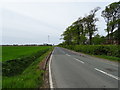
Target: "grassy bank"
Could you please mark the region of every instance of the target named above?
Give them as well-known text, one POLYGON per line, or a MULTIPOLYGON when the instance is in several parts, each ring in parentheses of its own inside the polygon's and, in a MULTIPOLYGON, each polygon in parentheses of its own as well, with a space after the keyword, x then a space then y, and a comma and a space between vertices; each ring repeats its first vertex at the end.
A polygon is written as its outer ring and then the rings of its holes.
POLYGON ((79 52, 86 53, 87 54, 96 56, 102 58, 111 60, 116 61, 120 61, 120 46, 114 45, 73 45, 75 46, 71 45, 67 46, 66 44, 66 46, 62 46, 62 47, 73 50, 79 52))
MULTIPOLYGON (((3 83, 2 87, 5 88, 39 88, 43 83, 43 75, 44 71, 39 69, 40 65, 39 67, 39 64, 48 54, 52 49, 52 47, 48 47, 45 49, 39 49, 39 51, 38 52, 34 54, 32 53, 30 56, 30 57, 35 57, 33 58, 32 58, 32 62, 25 68, 23 69, 21 73, 15 74, 7 75, 5 74, 9 74, 10 73, 3 74, 3 83), (40 55, 40 56, 38 55, 39 53, 40 55), (40 53, 41 52, 43 53, 40 53), (35 56, 36 55, 38 56, 35 56)), ((18 65, 13 67, 12 66, 14 65, 9 65, 9 64, 7 65, 11 67, 10 68, 15 68, 12 70, 15 70, 17 66, 18 69, 16 72, 18 71, 19 73, 19 69, 20 71, 22 67, 27 66, 24 64, 21 68, 21 64, 16 64, 18 65), (18 66, 20 65, 20 67, 18 66)), ((26 59, 29 57, 25 58, 20 62, 28 61, 29 63, 29 59, 26 59)), ((17 59, 15 63, 16 63, 21 60, 17 59)), ((8 60, 4 62, 9 62, 8 60)))
POLYGON ((93 55, 96 57, 105 59, 113 61, 119 61, 120 63, 120 58, 118 57, 109 56, 103 55, 93 55))

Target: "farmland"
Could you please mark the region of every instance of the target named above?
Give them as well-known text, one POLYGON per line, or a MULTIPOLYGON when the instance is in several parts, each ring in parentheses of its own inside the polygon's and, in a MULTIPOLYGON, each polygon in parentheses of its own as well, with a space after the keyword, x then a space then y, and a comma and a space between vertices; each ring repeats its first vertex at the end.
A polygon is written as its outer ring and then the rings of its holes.
POLYGON ((3 47, 2 48, 2 61, 3 65, 2 69, 3 71, 2 76, 3 74, 3 80, 2 80, 3 82, 2 87, 5 88, 36 88, 40 87, 41 84, 42 86, 43 81, 43 79, 42 81, 44 71, 39 69, 39 64, 49 53, 52 49, 52 47, 48 46, 5 46, 3 47))
POLYGON ((37 52, 38 51, 43 50, 48 48, 49 47, 39 46, 5 46, 3 47, 2 48, 2 61, 5 61, 14 59, 19 58, 30 55, 37 52))
POLYGON ((0 61, 2 61, 2 47, 0 45, 0 61))

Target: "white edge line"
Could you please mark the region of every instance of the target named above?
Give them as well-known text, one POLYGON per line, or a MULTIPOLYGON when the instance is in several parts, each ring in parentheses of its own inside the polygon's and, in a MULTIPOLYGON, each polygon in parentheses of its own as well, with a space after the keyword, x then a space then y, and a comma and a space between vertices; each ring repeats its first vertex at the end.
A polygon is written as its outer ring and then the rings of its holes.
POLYGON ((108 73, 96 68, 93 68, 96 70, 102 73, 111 77, 115 79, 120 80, 119 77, 113 75, 108 73))
MULTIPOLYGON (((50 61, 49 61, 49 84, 50 84, 50 88, 53 88, 52 74, 51 74, 51 60, 52 60, 52 57, 53 55, 52 55, 53 54, 53 51, 50 57, 50 61)), ((53 50, 54 51, 54 50, 53 50)))
POLYGON ((74 58, 75 60, 84 64, 84 62, 78 59, 74 58))

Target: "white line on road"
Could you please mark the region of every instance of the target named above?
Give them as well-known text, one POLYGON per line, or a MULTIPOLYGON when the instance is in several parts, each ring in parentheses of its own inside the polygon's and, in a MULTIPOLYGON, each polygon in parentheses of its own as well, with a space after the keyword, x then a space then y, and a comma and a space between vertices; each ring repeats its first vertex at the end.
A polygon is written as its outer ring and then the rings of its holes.
POLYGON ((52 52, 49 63, 49 78, 50 88, 53 88, 53 84, 51 72, 51 64, 52 56, 53 52, 52 52))
POLYGON ((67 54, 65 55, 69 56, 71 55, 67 54))
POLYGON ((79 62, 83 63, 84 65, 84 62, 78 59, 74 58, 76 60, 79 62))
POLYGON ((115 79, 120 80, 119 77, 113 75, 108 73, 96 68, 93 68, 96 70, 102 73, 111 77, 115 79))

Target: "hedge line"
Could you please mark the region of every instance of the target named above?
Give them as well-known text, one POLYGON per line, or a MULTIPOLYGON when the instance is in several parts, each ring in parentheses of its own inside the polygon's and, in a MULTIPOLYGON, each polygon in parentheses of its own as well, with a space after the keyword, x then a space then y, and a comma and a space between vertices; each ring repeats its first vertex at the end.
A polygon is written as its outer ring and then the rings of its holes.
POLYGON ((30 56, 27 56, 19 59, 9 60, 2 63, 2 75, 5 76, 14 76, 20 74, 33 62, 39 57, 48 51, 50 49, 44 49, 46 50, 39 51, 36 53, 30 56))
POLYGON ((71 45, 67 46, 64 46, 62 47, 66 48, 79 52, 81 52, 94 55, 104 55, 116 57, 120 57, 120 46, 114 45, 71 45))

